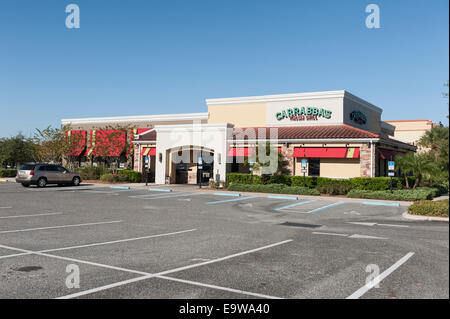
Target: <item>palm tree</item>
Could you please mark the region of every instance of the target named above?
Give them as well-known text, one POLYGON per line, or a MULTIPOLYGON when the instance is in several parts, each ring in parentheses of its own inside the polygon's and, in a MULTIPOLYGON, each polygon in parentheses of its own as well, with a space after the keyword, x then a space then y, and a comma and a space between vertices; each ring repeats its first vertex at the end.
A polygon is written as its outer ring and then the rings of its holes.
POLYGON ((415 176, 415 181, 413 186, 413 190, 414 189, 419 186, 421 181, 424 176, 427 177, 432 176, 439 173, 439 169, 436 165, 432 157, 426 154, 415 154, 410 152, 405 155, 397 155, 395 159, 397 164, 397 167, 401 169, 403 173, 405 179, 406 187, 409 188, 408 178, 407 173, 412 172, 415 176))

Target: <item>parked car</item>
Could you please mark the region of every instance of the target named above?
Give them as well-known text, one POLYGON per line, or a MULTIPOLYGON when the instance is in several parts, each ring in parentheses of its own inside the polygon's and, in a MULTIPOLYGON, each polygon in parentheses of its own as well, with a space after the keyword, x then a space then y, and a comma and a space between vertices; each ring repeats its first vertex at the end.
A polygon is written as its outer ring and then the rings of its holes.
POLYGON ((69 185, 79 186, 82 180, 79 173, 70 171, 63 167, 59 165, 52 164, 36 163, 38 164, 26 164, 21 166, 18 171, 16 178, 16 183, 21 183, 23 187, 28 187, 31 185, 36 185, 41 188, 46 186, 48 184, 69 185))

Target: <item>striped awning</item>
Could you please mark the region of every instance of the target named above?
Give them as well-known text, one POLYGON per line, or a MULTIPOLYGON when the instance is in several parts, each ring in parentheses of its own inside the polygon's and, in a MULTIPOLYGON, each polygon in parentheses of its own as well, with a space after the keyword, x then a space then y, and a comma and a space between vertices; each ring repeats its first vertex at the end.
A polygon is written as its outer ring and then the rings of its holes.
POLYGON ((227 156, 238 157, 248 157, 256 154, 255 150, 252 148, 247 148, 233 147, 235 148, 230 148, 230 150, 228 152, 227 156))
POLYGON ((85 130, 79 130, 75 131, 67 131, 66 134, 68 141, 70 145, 70 150, 65 154, 68 156, 80 156, 84 150, 86 146, 86 135, 87 135, 85 130))
POLYGON ((154 147, 143 147, 141 153, 142 156, 155 156, 156 154, 156 148, 154 147))

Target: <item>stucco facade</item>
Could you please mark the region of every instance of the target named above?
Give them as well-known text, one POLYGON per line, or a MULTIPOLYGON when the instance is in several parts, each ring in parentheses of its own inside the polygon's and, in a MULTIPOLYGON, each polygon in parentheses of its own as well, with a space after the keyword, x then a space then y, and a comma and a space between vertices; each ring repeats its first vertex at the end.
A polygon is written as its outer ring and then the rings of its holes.
POLYGON ((256 160, 259 148, 268 143, 277 148, 283 162, 283 174, 303 175, 300 163, 302 158, 308 161, 306 175, 339 178, 385 176, 387 161, 398 153, 405 153, 416 149, 413 145, 393 139, 391 135, 395 134, 396 128, 394 124, 381 121, 382 109, 346 91, 319 92, 216 99, 206 99, 207 112, 166 115, 124 117, 72 119, 62 120, 63 124, 70 126, 72 130, 85 130, 90 132, 89 136, 95 136, 95 131, 107 127, 121 126, 134 129, 130 139, 133 145, 131 159, 127 161, 135 170, 147 173, 155 183, 189 183, 194 184, 204 180, 225 181, 227 172, 249 173, 249 162, 256 160), (199 157, 203 159, 203 163, 198 162, 199 157))

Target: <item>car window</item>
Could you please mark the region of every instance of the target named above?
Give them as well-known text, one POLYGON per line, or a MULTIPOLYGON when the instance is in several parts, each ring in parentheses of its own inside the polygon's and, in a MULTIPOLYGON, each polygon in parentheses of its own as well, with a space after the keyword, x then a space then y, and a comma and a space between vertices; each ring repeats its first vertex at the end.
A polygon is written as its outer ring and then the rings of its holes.
POLYGON ((26 165, 22 165, 19 169, 20 170, 34 170, 35 166, 36 165, 24 164, 26 165))
POLYGON ((67 169, 65 169, 65 168, 61 166, 57 166, 57 170, 62 173, 63 172, 67 171, 67 169))
POLYGON ((47 170, 50 171, 54 172, 58 171, 57 166, 49 165, 48 167, 47 165, 47 170))
POLYGON ((40 165, 42 166, 39 166, 38 171, 47 171, 48 170, 48 166, 44 165, 40 165))

